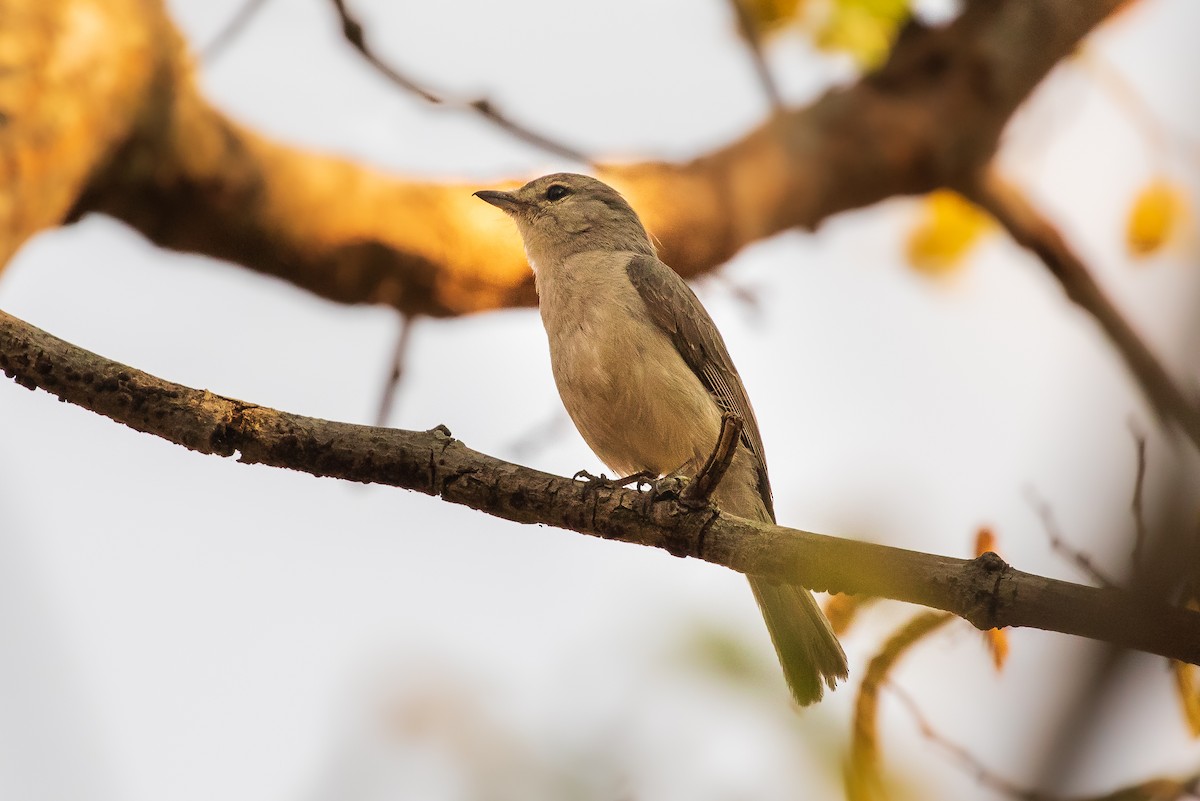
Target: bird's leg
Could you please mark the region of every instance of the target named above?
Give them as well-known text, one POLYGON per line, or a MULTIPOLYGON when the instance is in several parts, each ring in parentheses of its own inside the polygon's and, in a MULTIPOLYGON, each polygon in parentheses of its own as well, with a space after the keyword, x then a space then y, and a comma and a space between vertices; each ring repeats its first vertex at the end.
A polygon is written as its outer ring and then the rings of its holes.
POLYGON ((745 423, 740 416, 726 412, 722 418, 722 423, 717 442, 713 451, 697 474, 684 488, 680 494, 680 501, 686 505, 702 507, 708 505, 711 496, 731 465, 745 423))

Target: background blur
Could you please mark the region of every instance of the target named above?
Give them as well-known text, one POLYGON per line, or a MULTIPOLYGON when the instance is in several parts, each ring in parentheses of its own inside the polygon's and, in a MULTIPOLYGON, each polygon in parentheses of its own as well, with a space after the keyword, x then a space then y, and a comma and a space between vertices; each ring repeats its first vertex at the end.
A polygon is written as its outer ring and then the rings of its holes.
MULTIPOLYGON (((845 637, 852 682, 803 714, 793 710, 744 578, 703 563, 560 531, 507 523, 410 492, 346 484, 192 453, 0 380, 0 798, 144 801, 386 799, 840 799, 853 702, 868 660, 914 610, 894 602, 873 606, 845 637)), ((1068 303, 1045 269, 1000 234, 984 229, 973 248, 941 269, 925 268, 912 240, 938 210, 914 198, 837 216, 813 234, 790 232, 747 249, 697 289, 723 332, 755 404, 768 452, 781 524, 939 553, 970 557, 977 529, 990 526, 1006 559, 1020 569, 1081 582, 1088 578, 1051 549, 1028 490, 1049 503, 1065 536, 1113 576, 1127 570, 1136 457, 1131 424, 1148 435, 1147 497, 1197 466, 1192 452, 1171 445, 1094 322, 1068 303)), ((1188 0, 1143 0, 1097 31, 1080 55, 1058 67, 1011 124, 1000 161, 1063 231, 1174 374, 1195 388, 1200 340, 1200 255, 1194 211, 1200 199, 1200 5, 1188 0), (1130 255, 1126 223, 1141 191, 1164 176, 1185 198, 1169 240, 1147 257, 1130 255)), ((741 135, 769 112, 727 2, 713 1, 355 3, 375 45, 417 77, 459 97, 486 94, 517 119, 599 157, 689 159, 741 135)), ((22 250, 0 279, 0 307, 68 341, 173 381, 311 416, 370 423, 376 411, 399 321, 389 309, 339 306, 235 266, 160 250, 109 218, 94 217, 39 237, 22 250)), ((914 649, 892 675, 939 733, 1018 786, 1033 786, 1066 731, 1079 747, 1049 791, 1078 796, 1200 768, 1200 749, 1190 737, 1164 660, 1142 654, 1122 659, 1102 695, 1088 697, 1095 644, 1039 631, 1011 631, 1009 662, 997 672, 979 634, 958 620, 914 649), (1080 703, 1095 712, 1082 732, 1069 728, 1080 703)), ((501 135, 472 115, 433 108, 381 81, 344 42, 328 2, 271 0, 220 57, 200 68, 206 95, 261 133, 411 175, 483 182, 577 168, 501 135)), ((391 424, 421 430, 442 423, 473 448, 561 474, 601 469, 559 408, 537 312, 522 309, 416 326, 391 424)), ((883 693, 878 737, 886 773, 915 798, 1004 798, 925 737, 903 703, 883 693)), ((790 103, 802 104, 858 74, 853 56, 823 48, 800 26, 771 38, 767 55, 790 103)), ((240 9, 241 0, 172 0, 172 14, 198 51, 240 9)))

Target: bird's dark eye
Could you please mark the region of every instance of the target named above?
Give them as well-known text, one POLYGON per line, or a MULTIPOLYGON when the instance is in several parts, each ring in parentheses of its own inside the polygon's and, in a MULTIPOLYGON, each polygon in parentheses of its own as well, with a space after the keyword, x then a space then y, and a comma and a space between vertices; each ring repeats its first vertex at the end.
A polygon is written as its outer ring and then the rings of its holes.
POLYGON ((570 190, 565 186, 560 184, 553 184, 545 191, 545 197, 552 202, 560 200, 569 194, 570 194, 570 190))

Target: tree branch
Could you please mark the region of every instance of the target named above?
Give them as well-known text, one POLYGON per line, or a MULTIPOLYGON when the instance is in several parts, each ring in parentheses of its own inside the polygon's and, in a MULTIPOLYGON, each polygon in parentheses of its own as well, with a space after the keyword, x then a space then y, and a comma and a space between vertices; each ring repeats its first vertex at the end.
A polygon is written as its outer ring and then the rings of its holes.
POLYGON ((738 29, 744 39, 761 87, 774 113, 784 112, 784 100, 768 64, 763 50, 762 33, 756 21, 744 4, 745 0, 727 0, 737 20, 738 29))
POLYGON ((454 102, 425 88, 382 59, 368 43, 363 26, 349 11, 344 0, 331 0, 339 18, 344 39, 378 72, 392 83, 432 104, 476 112, 489 122, 525 143, 570 160, 585 164, 591 163, 582 153, 559 142, 553 140, 518 123, 495 107, 488 99, 482 98, 467 102, 454 102))
POLYGON ((441 427, 423 433, 347 424, 299 416, 171 383, 83 350, 0 311, 0 368, 24 387, 38 388, 132 427, 199 452, 348 480, 407 488, 517 522, 546 524, 604 538, 661 548, 679 557, 692 556, 741 572, 826 590, 886 597, 952 612, 982 629, 1005 626, 1026 626, 1098 639, 1196 664, 1200 663, 1200 613, 1148 600, 1115 588, 1092 588, 1024 573, 990 553, 970 561, 843 539, 718 514, 711 507, 696 510, 669 498, 651 504, 638 490, 592 486, 510 463, 470 450, 441 427))
POLYGON ((1121 314, 1056 228, 1036 210, 1019 189, 991 170, 964 188, 964 194, 990 213, 1005 227, 1016 242, 1030 250, 1040 258, 1071 300, 1095 318, 1123 358, 1157 413, 1166 422, 1176 425, 1200 449, 1200 401, 1188 397, 1172 379, 1166 369, 1121 314))
POLYGON ((241 35, 252 20, 265 5, 268 0, 243 0, 237 11, 219 31, 210 42, 201 49, 198 56, 199 60, 207 65, 211 65, 241 35))
MULTIPOLYGON (((115 18, 112 24, 152 29, 157 68, 138 96, 142 105, 115 118, 123 125, 123 147, 113 155, 102 149, 92 155, 86 192, 76 195, 72 217, 96 211, 120 218, 163 247, 212 255, 286 280, 337 302, 391 304, 402 311, 443 317, 535 302, 532 279, 516 232, 469 198, 476 185, 416 181, 384 174, 353 162, 276 143, 233 122, 203 99, 194 83, 189 55, 158 1, 115 0, 111 7, 146 19, 115 18)), ((660 242, 663 259, 686 278, 712 271, 745 245, 794 227, 812 228, 829 216, 901 194, 921 193, 974 173, 989 160, 1007 119, 1050 69, 1119 4, 1118 0, 999 0, 971 4, 946 28, 906 27, 886 65, 851 88, 833 90, 809 107, 782 112, 724 148, 687 163, 647 162, 623 166, 597 166, 595 172, 627 195, 660 242)), ((42 217, 11 228, 0 227, 0 262, 35 231, 63 220, 42 217)), ((104 95, 63 91, 62 108, 114 119, 104 95)), ((46 160, 65 158, 77 140, 38 127, 36 140, 46 160)), ((49 9, 82 0, 23 0, 49 9)), ((37 108, 6 108, 14 118, 37 114, 37 108)), ((18 75, 42 75, 37 63, 18 75)))

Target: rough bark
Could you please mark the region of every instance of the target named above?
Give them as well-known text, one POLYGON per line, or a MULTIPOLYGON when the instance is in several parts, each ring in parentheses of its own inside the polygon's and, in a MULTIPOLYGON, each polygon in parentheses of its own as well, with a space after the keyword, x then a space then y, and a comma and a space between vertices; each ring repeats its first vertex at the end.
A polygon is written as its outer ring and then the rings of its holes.
POLYGON ((24 387, 43 389, 65 400, 196 451, 347 480, 407 488, 517 522, 545 524, 600 537, 662 548, 677 556, 698 558, 748 574, 801 583, 814 589, 887 597, 952 612, 981 628, 1024 626, 1090 637, 1200 665, 1200 614, 1115 588, 1087 587, 1017 571, 993 553, 966 560, 833 537, 721 515, 709 506, 700 509, 669 495, 658 497, 634 490, 594 486, 509 463, 471 450, 442 428, 421 432, 353 425, 299 416, 171 383, 83 350, 0 311, 0 368, 24 387))

